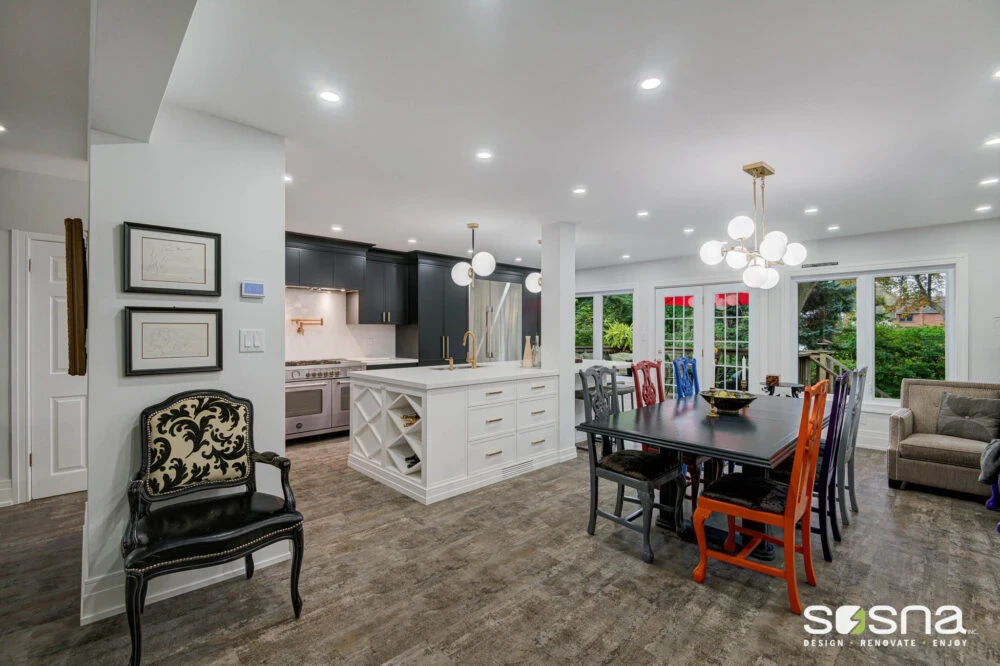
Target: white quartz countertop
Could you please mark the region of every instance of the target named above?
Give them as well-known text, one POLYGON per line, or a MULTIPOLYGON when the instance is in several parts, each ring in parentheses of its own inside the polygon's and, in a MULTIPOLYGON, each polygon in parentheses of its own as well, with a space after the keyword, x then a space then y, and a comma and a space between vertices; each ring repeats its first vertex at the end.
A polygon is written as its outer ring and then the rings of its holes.
POLYGON ((347 357, 346 360, 364 363, 367 365, 398 365, 418 363, 418 359, 414 358, 388 357, 374 357, 356 356, 354 357, 347 357))
POLYGON ((485 363, 473 370, 464 364, 457 365, 455 370, 449 371, 447 365, 423 367, 352 372, 351 377, 361 380, 380 381, 396 385, 422 389, 436 389, 539 377, 558 376, 558 371, 521 367, 520 362, 485 363))

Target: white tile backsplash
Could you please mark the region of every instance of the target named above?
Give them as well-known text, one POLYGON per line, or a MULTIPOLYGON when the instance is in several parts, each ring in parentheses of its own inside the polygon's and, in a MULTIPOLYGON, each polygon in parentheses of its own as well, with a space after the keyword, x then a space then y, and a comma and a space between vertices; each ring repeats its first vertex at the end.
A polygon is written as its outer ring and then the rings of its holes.
POLYGON ((285 288, 285 354, 288 361, 366 356, 371 357, 395 357, 395 327, 387 325, 347 325, 346 320, 346 294, 342 292, 329 292, 292 288, 285 288), (296 333, 296 325, 291 323, 291 318, 324 318, 324 326, 305 326, 303 335, 296 333))

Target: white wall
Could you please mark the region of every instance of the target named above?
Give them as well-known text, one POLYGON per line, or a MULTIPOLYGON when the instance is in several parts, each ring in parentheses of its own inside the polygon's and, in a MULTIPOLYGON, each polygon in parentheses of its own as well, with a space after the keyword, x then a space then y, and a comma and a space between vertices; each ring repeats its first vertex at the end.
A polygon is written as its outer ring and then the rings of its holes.
POLYGON ((347 296, 344 292, 332 291, 317 291, 293 288, 285 288, 285 360, 308 360, 361 357, 394 357, 396 353, 396 327, 387 325, 347 325, 347 296), (291 322, 291 318, 323 318, 323 326, 305 326, 303 334, 298 334, 296 325, 291 322))
POLYGON ((46 233, 63 235, 63 220, 68 217, 81 217, 86 224, 88 209, 88 186, 86 182, 0 167, 0 372, 0 506, 6 502, 5 491, 9 492, 11 451, 10 388, 10 274, 11 230, 46 233))
MULTIPOLYGON (((995 294, 1000 281, 1000 263, 993 257, 1000 244, 1000 220, 994 219, 807 242, 809 263, 837 261, 843 266, 854 264, 875 264, 886 261, 920 260, 966 255, 968 292, 955 294, 957 299, 968 298, 968 367, 963 369, 969 380, 1000 382, 1000 301, 995 294)), ((622 289, 634 289, 634 345, 636 358, 653 358, 661 345, 654 338, 654 322, 660 311, 653 305, 656 287, 693 285, 740 281, 739 273, 725 266, 706 266, 695 256, 577 271, 576 292, 622 289)), ((769 292, 756 292, 762 304, 762 349, 758 374, 794 374, 795 350, 781 347, 782 332, 797 313, 786 312, 785 297, 790 280, 784 276, 779 286, 769 292)), ((888 409, 866 408, 859 445, 880 448, 887 447, 888 409)), ((829 271, 837 269, 823 268, 814 271, 829 271)), ((719 233, 724 235, 724 226, 719 226, 719 233)))
MULTIPOLYGON (((283 452, 284 270, 284 144, 280 137, 176 107, 163 106, 148 144, 93 145, 91 155, 89 387, 89 489, 84 531, 83 582, 81 620, 86 623, 124 610, 124 579, 119 547, 128 512, 125 488, 140 461, 138 422, 140 410, 181 391, 197 388, 219 388, 250 399, 255 405, 255 441, 257 450, 283 452), (121 225, 124 220, 222 233, 222 294, 221 298, 130 294, 121 292, 121 225), (221 307, 224 311, 223 372, 124 378, 122 308, 127 305, 221 307), (260 354, 237 354, 238 328, 264 328, 267 352, 260 354), (268 296, 261 301, 239 298, 240 279, 263 279, 268 296)), ((243 570, 242 563, 161 577, 150 584, 150 602, 243 570)), ((277 470, 260 469, 259 489, 281 496, 277 470)), ((258 567, 266 557, 288 557, 288 546, 279 544, 258 555, 258 567)))

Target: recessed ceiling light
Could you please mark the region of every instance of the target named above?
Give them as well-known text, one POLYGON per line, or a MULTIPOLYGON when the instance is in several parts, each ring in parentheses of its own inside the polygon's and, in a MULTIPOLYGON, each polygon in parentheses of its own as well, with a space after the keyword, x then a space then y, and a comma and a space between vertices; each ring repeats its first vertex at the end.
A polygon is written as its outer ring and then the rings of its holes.
POLYGON ((571 191, 575 195, 582 195, 586 194, 586 188, 582 186, 578 186, 571 191))
POLYGON ((337 103, 341 101, 341 97, 338 93, 329 90, 325 90, 319 93, 320 99, 326 102, 331 103, 337 103))
POLYGON ((1000 183, 1000 178, 996 177, 987 178, 980 181, 978 185, 985 186, 994 185, 1000 183))
POLYGON ((686 227, 682 230, 684 234, 691 234, 696 230, 692 227, 686 227))
POLYGON ((466 250, 467 255, 468 254, 473 254, 473 250, 474 249, 470 248, 466 250))
POLYGON ((1000 145, 1000 137, 993 137, 995 138, 991 138, 984 142, 984 146, 993 146, 1000 145))
POLYGON ((804 209, 804 213, 807 214, 814 214, 818 212, 818 208, 816 207, 809 207, 804 209))
POLYGON ((827 226, 827 231, 833 232, 836 231, 840 230, 840 225, 833 224, 835 225, 831 225, 827 226))
POLYGON ((645 210, 638 210, 636 214, 637 217, 640 218, 648 217, 649 213, 649 211, 645 210))
POLYGON ((640 82, 639 87, 644 90, 653 90, 659 87, 662 82, 659 78, 652 77, 643 80, 640 82))
POLYGON ((331 230, 335 232, 339 232, 343 231, 343 227, 339 225, 331 225, 331 230))
POLYGON ((980 205, 982 206, 978 206, 975 210, 976 212, 981 213, 988 212, 992 210, 992 205, 980 205))
POLYGON ((415 244, 418 242, 416 238, 410 238, 406 240, 408 241, 407 242, 411 244, 415 244))
POLYGON ((1000 69, 998 69, 992 76, 992 78, 1000 80, 1000 69))
POLYGON ((483 149, 476 152, 475 158, 482 161, 487 161, 492 160, 493 154, 491 151, 483 149))
POLYGON ((285 183, 289 183, 293 182, 293 178, 290 174, 285 174, 284 177, 284 181, 285 183))
POLYGON ((0 133, 5 133, 7 130, 5 126, 1 124, 0 125, 0 133))
POLYGON ((628 254, 622 254, 621 257, 623 260, 627 260, 630 259, 630 255, 628 254))
POLYGON ((523 261, 522 257, 516 257, 515 256, 514 261, 519 263, 523 261))

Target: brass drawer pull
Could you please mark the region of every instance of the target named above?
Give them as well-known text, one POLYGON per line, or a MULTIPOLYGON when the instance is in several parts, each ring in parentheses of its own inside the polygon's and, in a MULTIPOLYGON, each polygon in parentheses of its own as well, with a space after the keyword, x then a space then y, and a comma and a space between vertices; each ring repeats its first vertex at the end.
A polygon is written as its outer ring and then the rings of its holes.
POLYGON ((540 439, 540 440, 533 441, 532 440, 531 445, 535 445, 543 443, 547 440, 544 439, 540 439))
POLYGON ((487 458, 488 457, 491 457, 502 454, 503 452, 502 450, 498 450, 496 451, 490 452, 485 454, 487 458))
POLYGON ((487 424, 490 424, 499 422, 503 420, 502 416, 497 418, 492 419, 488 419, 484 422, 487 424))
POLYGON ((484 394, 487 396, 495 395, 499 395, 503 393, 502 389, 497 391, 493 391, 487 392, 484 394))
POLYGON ((544 409, 540 409, 542 410, 536 410, 531 412, 531 415, 537 415, 545 413, 546 410, 544 409))
POLYGON ((532 385, 531 390, 538 390, 546 388, 546 385, 539 385, 537 386, 533 386, 532 385))

